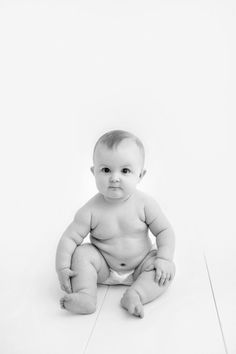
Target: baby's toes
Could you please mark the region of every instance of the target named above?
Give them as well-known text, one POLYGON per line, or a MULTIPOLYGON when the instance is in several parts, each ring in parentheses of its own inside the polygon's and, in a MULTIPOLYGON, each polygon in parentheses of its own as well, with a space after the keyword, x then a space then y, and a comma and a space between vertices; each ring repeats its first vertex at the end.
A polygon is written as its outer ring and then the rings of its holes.
POLYGON ((69 300, 69 298, 66 294, 64 297, 60 299, 60 307, 63 309, 65 309, 65 302, 69 300))
POLYGON ((128 308, 127 308, 129 313, 132 315, 135 314, 135 305, 131 303, 131 305, 130 303, 128 308))
POLYGON ((60 301, 60 307, 63 309, 65 309, 64 302, 64 298, 61 298, 60 301))
POLYGON ((139 304, 135 306, 134 313, 137 317, 143 318, 144 316, 144 312, 142 304, 139 304))

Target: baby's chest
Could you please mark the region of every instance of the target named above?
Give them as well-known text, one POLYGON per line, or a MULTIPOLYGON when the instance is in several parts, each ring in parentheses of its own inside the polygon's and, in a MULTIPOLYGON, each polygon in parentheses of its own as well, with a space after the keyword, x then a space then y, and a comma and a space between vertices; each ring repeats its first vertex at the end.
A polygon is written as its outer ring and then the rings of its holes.
POLYGON ((99 234, 105 233, 106 235, 111 236, 119 234, 131 234, 143 232, 146 230, 147 226, 142 219, 142 215, 136 211, 133 210, 129 211, 124 210, 117 213, 113 213, 109 211, 100 213, 99 212, 94 215, 94 231, 99 234))

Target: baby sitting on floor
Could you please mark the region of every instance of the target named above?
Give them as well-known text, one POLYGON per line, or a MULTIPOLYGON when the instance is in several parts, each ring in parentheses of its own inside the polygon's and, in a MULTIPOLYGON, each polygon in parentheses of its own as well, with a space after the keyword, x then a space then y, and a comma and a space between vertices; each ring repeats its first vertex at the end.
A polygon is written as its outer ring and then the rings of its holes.
POLYGON ((142 318, 144 316, 143 305, 159 297, 169 286, 175 275, 175 267, 173 260, 175 240, 174 233, 170 224, 157 203, 152 197, 136 189, 137 185, 145 175, 144 162, 145 154, 142 142, 135 136, 127 131, 115 130, 102 135, 94 147, 92 172, 96 182, 98 193, 79 209, 73 221, 64 232, 58 244, 56 258, 56 268, 62 289, 67 293, 60 301, 61 307, 77 314, 90 314, 96 310, 97 284, 124 284, 128 286, 121 300, 121 305, 131 314, 142 318), (154 247, 148 234, 149 229, 156 238, 156 244, 154 247), (90 243, 81 244, 88 234, 90 234, 90 243))

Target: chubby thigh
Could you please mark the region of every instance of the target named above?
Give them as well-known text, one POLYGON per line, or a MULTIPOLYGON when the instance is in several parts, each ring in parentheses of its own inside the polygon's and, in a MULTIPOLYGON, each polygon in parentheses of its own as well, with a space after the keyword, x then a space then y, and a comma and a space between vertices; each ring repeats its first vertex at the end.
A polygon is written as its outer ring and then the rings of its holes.
POLYGON ((146 256, 134 271, 133 278, 134 278, 134 282, 138 277, 138 276, 151 266, 154 262, 157 256, 157 250, 156 245, 153 245, 152 249, 146 256))
POLYGON ((84 243, 86 244, 81 245, 76 248, 74 253, 72 257, 71 267, 77 274, 72 280, 73 289, 78 288, 88 287, 98 282, 102 282, 106 280, 110 274, 110 270, 104 258, 97 248, 93 245, 88 243, 84 243))

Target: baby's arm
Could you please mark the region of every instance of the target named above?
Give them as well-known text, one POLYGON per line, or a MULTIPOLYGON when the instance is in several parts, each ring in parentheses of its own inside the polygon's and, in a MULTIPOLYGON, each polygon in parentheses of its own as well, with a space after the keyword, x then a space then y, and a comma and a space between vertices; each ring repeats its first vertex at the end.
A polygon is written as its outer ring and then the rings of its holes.
POLYGON ((77 212, 73 221, 67 228, 63 234, 60 240, 57 248, 56 257, 56 271, 57 271, 62 290, 64 290, 67 292, 71 292, 70 277, 74 275, 70 268, 71 266, 71 259, 74 252, 75 248, 81 244, 90 231, 91 218, 91 214, 87 206, 83 207, 77 212))
POLYGON ((152 233, 156 238, 157 250, 157 257, 155 266, 156 270, 156 280, 162 285, 167 281, 172 279, 174 277, 175 269, 173 262, 174 253, 175 247, 175 236, 172 227, 164 214, 159 206, 155 200, 150 197, 146 199, 145 207, 145 211, 146 223, 152 233))

